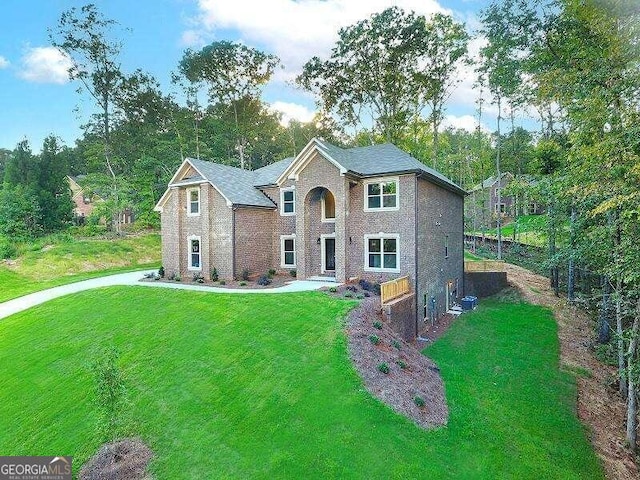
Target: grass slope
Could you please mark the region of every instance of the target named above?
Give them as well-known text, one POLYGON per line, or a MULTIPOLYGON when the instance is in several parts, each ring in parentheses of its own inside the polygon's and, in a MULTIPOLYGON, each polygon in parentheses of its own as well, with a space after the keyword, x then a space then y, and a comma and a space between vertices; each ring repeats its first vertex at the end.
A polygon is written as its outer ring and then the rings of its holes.
POLYGON ((601 469, 574 414, 575 384, 571 376, 558 372, 558 351, 554 321, 546 310, 531 306, 488 303, 479 312, 462 317, 444 338, 428 351, 442 368, 451 410, 450 426, 436 431, 424 432, 377 401, 365 391, 348 358, 341 317, 354 304, 316 292, 287 295, 223 295, 131 287, 113 287, 58 299, 0 322, 0 419, 0 450, 4 455, 73 454, 75 470, 99 448, 90 364, 100 347, 116 345, 121 352, 120 364, 128 386, 127 433, 140 435, 155 452, 152 468, 155 478, 577 478, 603 478, 601 469))
POLYGON ((10 266, 0 264, 0 302, 40 290, 93 277, 146 267, 158 268, 160 264, 160 236, 155 233, 123 237, 116 239, 74 238, 68 235, 57 236, 52 242, 35 242, 23 251, 20 257, 10 266))

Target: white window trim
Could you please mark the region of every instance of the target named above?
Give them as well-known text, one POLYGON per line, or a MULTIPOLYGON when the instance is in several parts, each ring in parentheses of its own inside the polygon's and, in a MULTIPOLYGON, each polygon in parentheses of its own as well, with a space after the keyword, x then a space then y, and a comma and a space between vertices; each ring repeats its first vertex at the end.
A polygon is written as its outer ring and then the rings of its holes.
POLYGON ((201 208, 201 195, 200 188, 199 186, 197 187, 189 188, 186 190, 187 194, 187 216, 193 217, 198 216, 200 216, 201 208), (192 192, 197 190, 198 194, 198 212, 196 213, 192 213, 191 210, 191 192, 192 192))
POLYGON ((363 206, 365 212, 393 211, 399 210, 400 198, 399 177, 383 177, 369 180, 364 182, 364 187, 363 191, 364 197, 364 202, 363 206), (378 184, 385 183, 388 182, 396 182, 396 207, 382 207, 383 200, 381 193, 381 206, 378 208, 368 208, 368 185, 373 184, 378 184))
MULTIPOLYGON (((327 272, 326 265, 326 250, 325 239, 329 238, 333 238, 335 241, 335 233, 331 233, 333 234, 322 234, 321 237, 321 273, 325 273, 327 272)), ((335 272, 335 269, 331 271, 335 272)), ((335 252, 334 250, 334 254, 335 256, 335 252)), ((335 258, 334 261, 335 263, 335 258)))
MULTIPOLYGON (((364 271, 379 272, 400 273, 400 234, 387 234, 382 232, 377 234, 364 234, 364 271), (368 241, 373 238, 385 239, 396 239, 396 268, 392 269, 381 267, 379 268, 369 267, 369 246, 368 241)), ((381 244, 381 265, 384 265, 384 254, 383 247, 381 244)))
POLYGON ((188 248, 187 249, 188 261, 187 263, 189 271, 202 271, 203 257, 203 250, 202 245, 201 236, 192 235, 187 238, 187 244, 188 248), (192 267, 192 257, 191 244, 192 240, 199 240, 200 250, 199 254, 200 258, 200 267, 192 267))
POLYGON ((496 203, 495 205, 494 203, 495 214, 506 214, 506 204, 504 203, 496 203), (504 211, 500 211, 503 210, 500 208, 501 206, 504 207, 504 211))
POLYGON ((289 187, 285 188, 280 188, 280 216, 294 216, 296 213, 296 204, 295 191, 295 187, 289 187), (285 202, 284 199, 284 193, 289 191, 293 192, 293 212, 285 212, 284 209, 285 202))
POLYGON ((324 193, 321 198, 321 222, 324 223, 335 223, 335 217, 333 218, 326 218, 325 215, 325 196, 328 191, 332 196, 333 196, 334 200, 334 215, 337 215, 336 214, 337 207, 335 197, 331 192, 327 190, 327 192, 324 193))
POLYGON ((281 264, 281 268, 296 268, 297 260, 297 255, 296 251, 297 247, 296 236, 294 233, 289 235, 280 235, 280 244, 281 264), (294 242, 293 257, 294 255, 294 264, 285 264, 285 252, 284 248, 286 239, 292 239, 294 242))

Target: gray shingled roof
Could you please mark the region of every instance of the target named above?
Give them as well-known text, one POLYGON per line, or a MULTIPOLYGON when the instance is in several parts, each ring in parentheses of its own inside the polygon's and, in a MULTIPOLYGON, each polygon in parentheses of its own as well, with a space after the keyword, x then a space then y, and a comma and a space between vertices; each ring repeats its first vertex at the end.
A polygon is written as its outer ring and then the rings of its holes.
POLYGON ((279 161, 268 165, 254 171, 254 186, 264 186, 274 184, 278 178, 293 161, 295 157, 289 157, 279 161))
POLYGON ((275 204, 259 190, 255 186, 255 172, 244 170, 234 167, 206 161, 189 158, 189 162, 198 170, 205 179, 215 187, 234 205, 249 205, 253 206, 275 208, 275 204))
POLYGON ((397 173, 404 173, 415 172, 420 174, 432 181, 461 194, 466 193, 463 189, 440 173, 422 163, 394 145, 389 143, 369 146, 344 149, 335 146, 321 140, 317 140, 320 147, 346 170, 360 176, 366 177, 397 173))
MULTIPOLYGON (((428 167, 393 145, 386 144, 344 149, 316 139, 317 146, 352 175, 364 177, 413 172, 423 176, 427 179, 459 194, 465 194, 464 190, 438 172, 428 167)), ((234 167, 206 161, 189 158, 188 161, 199 171, 203 178, 215 187, 234 205, 247 205, 272 208, 277 206, 256 187, 276 184, 277 180, 294 161, 293 156, 253 171, 244 170, 234 167)), ((194 177, 175 182, 171 186, 180 185, 198 178, 194 177)))

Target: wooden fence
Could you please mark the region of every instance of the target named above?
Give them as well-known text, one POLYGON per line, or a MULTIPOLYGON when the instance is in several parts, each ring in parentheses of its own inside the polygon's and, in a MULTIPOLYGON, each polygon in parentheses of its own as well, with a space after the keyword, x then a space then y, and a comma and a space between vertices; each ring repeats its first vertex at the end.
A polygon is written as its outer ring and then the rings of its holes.
POLYGON ((383 305, 388 302, 392 300, 400 297, 410 292, 411 291, 411 287, 408 275, 397 279, 385 282, 380 285, 381 291, 381 302, 383 305))
POLYGON ((479 260, 477 261, 464 261, 464 272, 500 272, 504 271, 504 260, 479 260))

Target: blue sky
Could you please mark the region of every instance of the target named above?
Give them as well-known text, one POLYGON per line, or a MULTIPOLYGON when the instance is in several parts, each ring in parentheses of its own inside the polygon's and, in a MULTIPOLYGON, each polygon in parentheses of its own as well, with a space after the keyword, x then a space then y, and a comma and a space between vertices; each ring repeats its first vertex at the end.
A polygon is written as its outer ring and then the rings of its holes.
MULTIPOLYGON (((120 32, 123 41, 122 68, 129 73, 138 67, 156 76, 166 92, 170 90, 169 73, 175 69, 186 47, 198 48, 212 41, 222 39, 237 40, 279 56, 285 66, 265 89, 263 99, 286 116, 308 120, 314 111, 314 98, 287 85, 286 81, 295 77, 303 63, 314 55, 326 57, 337 36, 338 28, 351 24, 391 5, 395 5, 427 15, 436 11, 447 11, 473 28, 478 10, 487 4, 479 0, 367 0, 97 0, 93 2, 107 16, 131 31, 120 32)), ((0 147, 13 149, 18 141, 27 138, 35 151, 39 150, 45 136, 52 133, 61 137, 70 147, 82 133, 80 128, 92 111, 92 104, 86 95, 76 93, 78 85, 67 81, 65 59, 50 47, 47 29, 56 25, 61 13, 74 6, 79 7, 88 2, 69 0, 3 0, 0 18, 0 147)), ((471 128, 474 122, 476 93, 472 87, 473 75, 471 71, 464 71, 460 73, 461 82, 451 96, 447 112, 449 124, 471 128)), ((478 49, 478 40, 471 45, 472 52, 478 49)), ((491 127, 491 118, 487 116, 486 126, 491 127)))

